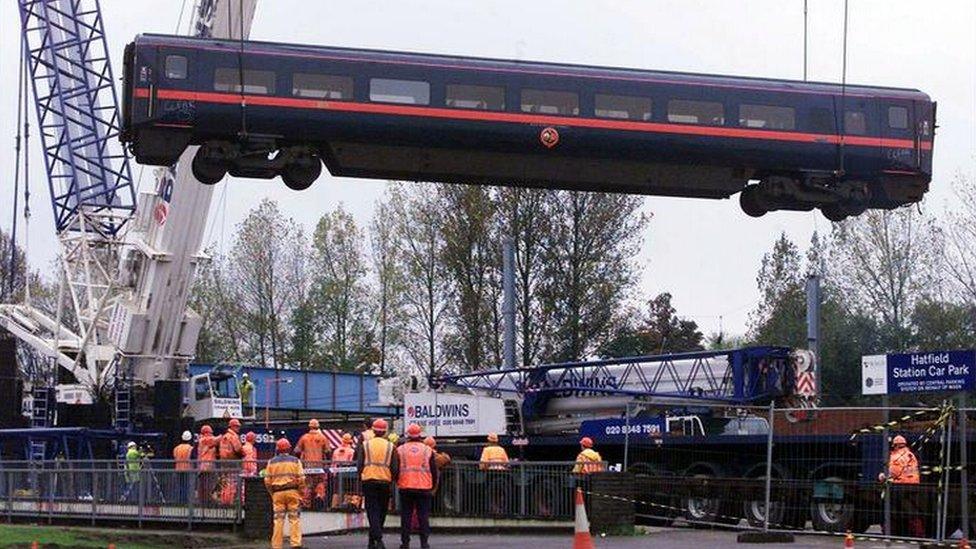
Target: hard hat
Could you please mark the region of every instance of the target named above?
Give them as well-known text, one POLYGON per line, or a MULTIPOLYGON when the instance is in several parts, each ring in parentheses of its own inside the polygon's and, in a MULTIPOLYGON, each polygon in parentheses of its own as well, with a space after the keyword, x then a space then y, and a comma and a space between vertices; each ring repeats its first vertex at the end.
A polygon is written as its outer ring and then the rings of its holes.
POLYGON ((411 438, 420 438, 422 431, 421 427, 415 423, 411 423, 408 427, 406 433, 411 438))
POLYGON ((311 429, 318 429, 320 428, 320 424, 318 420, 316 419, 310 419, 308 423, 308 428, 311 429))
POLYGON ((436 442, 435 438, 431 436, 427 436, 424 440, 424 444, 431 448, 436 448, 436 442))
POLYGON ((247 372, 243 372, 242 377, 245 378, 249 378, 249 374, 247 372))
POLYGON ((497 443, 499 439, 497 433, 491 432, 487 435, 487 438, 488 442, 497 443))
POLYGON ((351 444, 353 442, 353 438, 351 434, 349 433, 343 433, 342 438, 342 442, 351 444))
POLYGON ((137 444, 133 441, 129 441, 127 444, 127 448, 133 448, 137 447, 137 444))
POLYGON ((201 429, 201 434, 210 435, 212 435, 213 431, 211 426, 209 425, 203 425, 201 429))
POLYGON ((907 445, 907 442, 905 438, 901 435, 896 435, 891 443, 895 446, 902 446, 907 445))
POLYGON ((229 422, 229 427, 233 429, 234 428, 238 428, 238 430, 241 426, 241 422, 236 418, 231 418, 229 422))
POLYGON ((589 437, 583 437, 580 441, 581 446, 585 448, 592 448, 593 446, 593 440, 589 437))
POLYGON ((253 432, 247 432, 245 436, 245 440, 250 443, 254 443, 256 439, 256 434, 253 432))
POLYGON ((290 451, 292 447, 290 441, 286 438, 281 438, 276 441, 276 451, 279 453, 286 453, 290 451))
POLYGON ((181 436, 181 440, 185 442, 188 442, 192 440, 192 433, 188 430, 187 430, 183 432, 181 436))
POLYGON ((372 421, 372 428, 375 432, 382 433, 386 432, 388 425, 385 419, 380 418, 372 421))

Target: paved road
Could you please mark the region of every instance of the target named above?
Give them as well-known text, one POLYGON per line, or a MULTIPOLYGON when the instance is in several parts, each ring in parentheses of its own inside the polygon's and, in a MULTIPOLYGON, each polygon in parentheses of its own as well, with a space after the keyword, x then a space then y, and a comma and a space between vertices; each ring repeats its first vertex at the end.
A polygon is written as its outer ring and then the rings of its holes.
MULTIPOLYGON (((680 529, 655 529, 646 534, 629 537, 612 537, 596 539, 596 549, 622 549, 696 547, 704 549, 724 549, 757 547, 765 549, 835 549, 843 546, 843 539, 837 537, 799 536, 793 544, 764 544, 756 546, 736 543, 736 532, 680 529)), ((433 535, 430 540, 432 549, 449 549, 453 548, 474 549, 522 548, 541 549, 565 549, 572 544, 572 536, 546 535, 470 535, 433 535)), ((366 547, 366 534, 357 534, 327 538, 306 538, 305 547, 309 549, 362 549, 366 547)), ((399 548, 399 537, 388 533, 383 539, 389 549, 399 548)), ((857 549, 885 547, 882 543, 861 541, 857 543, 857 549)), ((412 547, 419 548, 419 540, 414 539, 412 547)))

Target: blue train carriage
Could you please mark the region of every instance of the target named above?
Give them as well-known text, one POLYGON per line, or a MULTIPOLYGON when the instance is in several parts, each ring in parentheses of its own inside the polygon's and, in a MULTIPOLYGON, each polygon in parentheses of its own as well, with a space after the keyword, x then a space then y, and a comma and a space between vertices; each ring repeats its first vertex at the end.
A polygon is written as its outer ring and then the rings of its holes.
POLYGON ((202 183, 215 184, 227 174, 263 178, 281 176, 288 188, 307 189, 320 174, 323 161, 334 176, 506 185, 702 198, 727 198, 738 192, 745 213, 758 217, 771 210, 820 210, 835 221, 871 208, 892 208, 921 200, 931 179, 935 104, 919 90, 500 60, 383 51, 141 35, 126 48, 122 139, 141 164, 172 165, 189 145, 200 145, 193 159, 193 172, 202 183))

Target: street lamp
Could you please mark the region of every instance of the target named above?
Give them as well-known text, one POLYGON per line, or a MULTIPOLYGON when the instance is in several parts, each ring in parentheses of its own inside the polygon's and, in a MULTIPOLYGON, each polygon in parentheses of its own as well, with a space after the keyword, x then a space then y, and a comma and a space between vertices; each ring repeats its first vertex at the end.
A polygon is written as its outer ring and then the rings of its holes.
POLYGON ((287 378, 269 378, 264 380, 265 392, 265 426, 266 430, 270 428, 270 389, 273 383, 290 383, 294 380, 289 377, 287 378))

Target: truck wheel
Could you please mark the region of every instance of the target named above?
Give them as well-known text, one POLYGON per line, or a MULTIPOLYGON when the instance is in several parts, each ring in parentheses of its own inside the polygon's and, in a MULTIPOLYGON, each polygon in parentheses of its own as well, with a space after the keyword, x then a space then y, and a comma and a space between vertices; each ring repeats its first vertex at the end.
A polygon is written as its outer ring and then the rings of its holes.
MULTIPOLYGON (((684 517, 692 526, 708 528, 714 527, 716 523, 731 525, 738 523, 740 519, 732 514, 731 506, 719 495, 710 494, 704 497, 686 497, 682 502, 682 506, 684 517)), ((687 468, 683 476, 703 479, 720 477, 724 476, 720 466, 713 463, 697 463, 687 468)))
MULTIPOLYGON (((803 529, 805 518, 797 502, 788 500, 784 501, 772 500, 770 506, 769 525, 774 528, 781 529, 803 529)), ((763 527, 765 523, 765 498, 759 500, 747 501, 743 503, 743 513, 750 526, 757 528, 763 527)), ((766 466, 763 462, 752 467, 746 474, 746 478, 763 480, 766 476, 766 466)), ((773 480, 791 479, 789 472, 779 464, 773 463, 771 470, 773 480)))
MULTIPOLYGON (((843 500, 823 500, 811 499, 810 514, 814 530, 840 534, 849 531, 863 533, 870 525, 864 517, 858 517, 856 511, 854 503, 846 494, 843 500)), ((834 483, 842 483, 843 479, 836 477, 821 478, 821 482, 834 483)))
POLYGON ((628 467, 628 472, 633 472, 636 478, 638 498, 641 502, 636 503, 635 508, 637 523, 644 525, 665 527, 672 525, 679 512, 681 501, 670 493, 642 489, 642 477, 669 477, 674 475, 656 464, 648 463, 636 463, 628 467))

